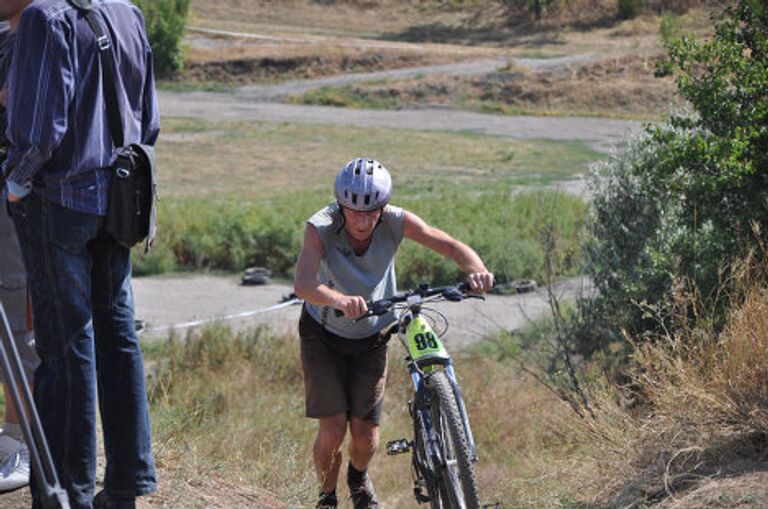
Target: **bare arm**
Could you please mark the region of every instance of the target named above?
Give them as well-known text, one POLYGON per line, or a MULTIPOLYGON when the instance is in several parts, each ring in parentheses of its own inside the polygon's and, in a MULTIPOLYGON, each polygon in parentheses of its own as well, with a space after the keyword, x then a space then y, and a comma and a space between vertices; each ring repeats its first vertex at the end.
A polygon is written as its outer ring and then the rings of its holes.
POLYGON ((307 225, 305 230, 304 243, 297 262, 294 287, 296 295, 307 302, 319 306, 330 306, 343 312, 345 316, 350 319, 358 317, 368 311, 365 299, 360 296, 348 296, 332 289, 318 280, 318 272, 323 255, 323 245, 319 234, 313 225, 307 225))
POLYGON ((493 274, 488 271, 478 254, 472 248, 443 231, 429 225, 419 217, 408 211, 404 212, 404 237, 413 240, 438 253, 454 261, 467 276, 467 279, 473 291, 485 291, 491 288, 493 284, 493 274))

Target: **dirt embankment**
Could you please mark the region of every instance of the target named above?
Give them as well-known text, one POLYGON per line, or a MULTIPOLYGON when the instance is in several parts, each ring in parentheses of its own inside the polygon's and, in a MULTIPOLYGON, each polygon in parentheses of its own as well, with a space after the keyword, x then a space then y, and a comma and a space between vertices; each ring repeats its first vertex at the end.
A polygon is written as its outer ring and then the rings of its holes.
POLYGON ((456 61, 452 58, 439 58, 435 55, 403 54, 369 50, 347 51, 345 54, 317 54, 313 55, 246 57, 206 61, 191 61, 186 64, 184 73, 171 81, 191 84, 198 83, 216 83, 226 86, 238 86, 292 79, 309 79, 340 74, 366 72, 403 68, 456 61))
POLYGON ((512 114, 529 113, 551 115, 578 115, 645 118, 661 118, 675 102, 675 87, 671 78, 659 79, 654 77, 654 68, 661 56, 630 55, 606 58, 588 54, 589 59, 558 63, 547 60, 526 59, 485 73, 453 76, 439 73, 424 74, 418 79, 398 79, 386 81, 356 83, 343 89, 300 96, 295 94, 289 99, 297 103, 343 106, 365 104, 388 108, 400 108, 428 104, 512 114))

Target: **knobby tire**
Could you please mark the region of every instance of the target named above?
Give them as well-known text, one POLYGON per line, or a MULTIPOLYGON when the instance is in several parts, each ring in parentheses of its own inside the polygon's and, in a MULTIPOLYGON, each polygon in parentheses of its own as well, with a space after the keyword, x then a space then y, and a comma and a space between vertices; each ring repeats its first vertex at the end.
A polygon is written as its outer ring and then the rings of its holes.
POLYGON ((444 372, 439 371, 430 376, 429 384, 433 423, 438 434, 445 442, 442 447, 443 453, 456 462, 458 468, 457 476, 461 486, 461 493, 454 486, 454 482, 448 469, 440 469, 437 473, 441 481, 441 498, 445 499, 441 507, 445 509, 457 509, 461 507, 458 499, 463 495, 463 501, 467 509, 481 509, 475 473, 469 446, 460 414, 451 384, 444 372))

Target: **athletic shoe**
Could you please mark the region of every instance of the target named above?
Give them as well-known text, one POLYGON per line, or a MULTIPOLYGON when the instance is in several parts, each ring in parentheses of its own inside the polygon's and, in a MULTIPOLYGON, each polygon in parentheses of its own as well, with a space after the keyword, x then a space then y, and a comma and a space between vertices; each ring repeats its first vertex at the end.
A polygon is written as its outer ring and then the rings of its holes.
POLYGON ((336 496, 335 490, 331 492, 321 492, 317 503, 314 509, 336 509, 338 505, 337 494, 336 496))
POLYGON ((6 433, 0 433, 0 462, 4 461, 8 457, 18 449, 18 447, 23 443, 6 433))
POLYGON ((93 509, 135 509, 135 497, 123 498, 113 498, 104 488, 94 497, 93 504, 93 509))
POLYGON ((351 500, 352 500, 354 509, 380 509, 380 505, 377 499, 370 476, 366 475, 364 480, 361 484, 353 485, 349 485, 351 500))
POLYGON ((6 458, 0 465, 0 493, 12 491, 28 485, 30 473, 30 465, 29 452, 27 446, 23 443, 19 443, 17 449, 6 458))

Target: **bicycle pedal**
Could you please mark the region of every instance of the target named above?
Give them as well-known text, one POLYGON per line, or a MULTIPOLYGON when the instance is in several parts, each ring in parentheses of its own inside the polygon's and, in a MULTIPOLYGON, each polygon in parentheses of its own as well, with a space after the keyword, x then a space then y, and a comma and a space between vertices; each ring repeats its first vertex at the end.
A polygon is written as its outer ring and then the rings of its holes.
POLYGON ((400 439, 387 442, 386 449, 388 455, 395 455, 407 453, 411 450, 412 443, 405 439, 400 439))

